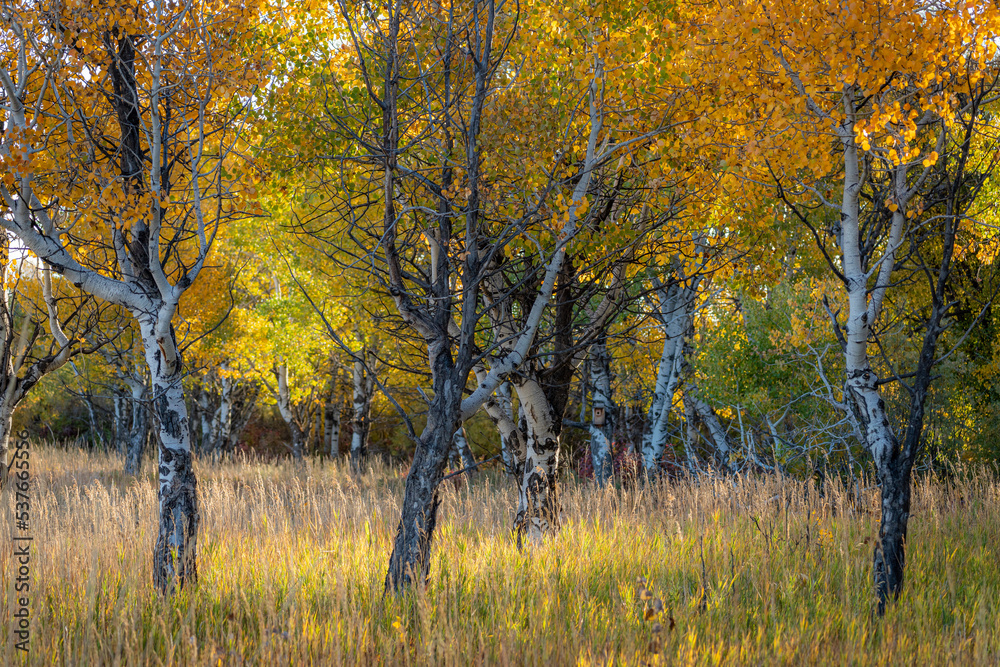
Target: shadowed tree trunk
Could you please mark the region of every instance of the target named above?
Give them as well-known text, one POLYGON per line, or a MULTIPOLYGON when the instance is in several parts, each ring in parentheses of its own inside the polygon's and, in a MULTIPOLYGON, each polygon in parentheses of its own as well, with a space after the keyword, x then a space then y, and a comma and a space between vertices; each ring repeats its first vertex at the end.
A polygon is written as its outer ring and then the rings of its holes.
MULTIPOLYGON (((696 419, 704 425, 709 434, 715 461, 721 470, 732 470, 732 449, 726 429, 722 425, 714 409, 699 397, 697 387, 690 385, 685 390, 684 399, 687 419, 696 419)), ((689 427, 694 426, 690 422, 689 427)))
POLYGON ((351 463, 355 472, 360 472, 367 453, 370 425, 371 405, 375 384, 374 376, 376 359, 374 351, 368 350, 363 353, 363 358, 355 358, 353 365, 353 403, 351 451, 351 463))
POLYGON ((593 387, 592 416, 590 427, 590 449, 595 481, 602 487, 606 485, 613 473, 613 458, 612 445, 617 424, 618 408, 612 399, 611 378, 611 360, 607 350, 606 339, 602 338, 591 347, 591 383, 593 387))
POLYGON ((331 458, 335 458, 339 456, 340 427, 341 414, 340 407, 332 390, 324 404, 324 422, 325 448, 331 458))
POLYGON ((434 381, 434 397, 429 408, 427 424, 419 440, 407 478, 400 521, 390 559, 386 581, 386 589, 396 590, 410 582, 424 581, 429 573, 431 541, 436 524, 439 505, 438 489, 453 443, 454 434, 460 425, 461 386, 453 380, 454 365, 449 350, 443 346, 432 346, 430 350, 434 381))
POLYGON ((130 405, 131 419, 125 422, 130 422, 126 446, 124 472, 129 475, 138 475, 141 469, 141 465, 148 433, 148 413, 146 407, 146 384, 132 376, 126 376, 125 381, 130 391, 130 405))

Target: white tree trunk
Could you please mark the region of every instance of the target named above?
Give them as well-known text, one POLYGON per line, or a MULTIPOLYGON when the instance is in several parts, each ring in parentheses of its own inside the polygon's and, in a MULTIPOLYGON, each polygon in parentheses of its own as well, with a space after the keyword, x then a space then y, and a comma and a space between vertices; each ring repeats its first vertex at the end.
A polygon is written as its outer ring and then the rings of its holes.
POLYGON ((468 443, 464 427, 460 427, 454 434, 454 447, 450 459, 450 464, 454 469, 461 465, 461 468, 470 468, 476 464, 475 458, 468 443))
POLYGON ((126 406, 126 398, 118 392, 121 390, 115 386, 113 400, 113 437, 115 452, 122 455, 127 451, 128 417, 129 416, 126 406))
POLYGON ((125 454, 125 473, 131 475, 137 475, 140 471, 147 435, 147 413, 144 403, 146 388, 146 383, 132 376, 126 376, 125 381, 130 391, 131 398, 130 402, 131 416, 125 454))
POLYGON ((0 489, 3 489, 8 479, 8 471, 10 463, 8 460, 8 453, 12 428, 13 405, 4 397, 0 397, 0 489))
MULTIPOLYGON (((506 471, 519 487, 522 481, 524 464, 526 457, 525 430, 516 423, 513 414, 513 405, 510 382, 504 382, 497 389, 494 395, 489 396, 483 406, 487 414, 498 430, 501 442, 501 457, 506 471)), ((486 369, 480 364, 473 368, 478 381, 482 382, 486 376, 486 369)))
POLYGON ((206 387, 202 386, 198 388, 198 408, 197 412, 199 416, 200 426, 200 452, 208 452, 211 446, 212 434, 212 414, 210 397, 209 392, 206 387))
POLYGON ((680 282, 674 282, 657 290, 659 298, 660 321, 665 336, 663 349, 659 362, 653 398, 648 413, 646 427, 643 434, 642 448, 643 466, 647 474, 654 474, 664 451, 666 443, 668 421, 683 362, 683 338, 687 330, 689 293, 680 282))
POLYGON ((192 464, 192 448, 182 381, 182 365, 170 325, 169 314, 165 320, 142 312, 136 314, 152 383, 152 400, 159 437, 159 504, 160 514, 159 533, 154 552, 154 580, 159 591, 172 592, 176 581, 182 586, 197 581, 196 547, 199 518, 196 482, 192 464))
POLYGON ((301 460, 303 456, 304 433, 295 417, 288 380, 288 371, 287 364, 283 363, 275 368, 277 384, 276 396, 278 409, 283 419, 288 426, 291 434, 291 449, 293 457, 297 460, 301 460))
POLYGON ((847 117, 838 130, 844 150, 844 185, 841 210, 841 245, 843 269, 848 300, 848 316, 845 328, 845 397, 864 433, 866 446, 873 457, 882 495, 882 513, 879 539, 874 554, 874 577, 880 612, 884 610, 888 597, 898 595, 902 587, 905 557, 904 552, 910 501, 910 482, 908 470, 902 471, 895 461, 899 449, 897 437, 892 428, 878 386, 878 377, 871 367, 867 349, 872 327, 879 317, 884 295, 890 284, 896 251, 901 243, 908 197, 905 170, 897 167, 892 174, 893 199, 898 209, 892 213, 892 222, 869 299, 868 275, 863 264, 860 219, 860 193, 863 185, 854 133, 853 92, 846 91, 844 100, 847 117))
POLYGON ((515 381, 519 401, 522 406, 526 429, 526 458, 519 491, 519 507, 515 525, 520 546, 526 541, 534 546, 540 544, 546 536, 558 529, 559 521, 559 511, 556 474, 558 465, 559 441, 556 429, 555 416, 540 384, 533 378, 522 376, 515 381))
POLYGON ((351 461, 356 471, 360 469, 363 460, 367 453, 368 439, 370 427, 370 411, 372 396, 374 389, 375 356, 373 351, 368 351, 366 355, 366 362, 359 358, 354 360, 352 377, 353 381, 353 404, 351 455, 351 461))
POLYGON ((231 378, 224 374, 220 380, 221 388, 220 392, 219 405, 213 417, 211 431, 211 441, 210 446, 213 454, 221 452, 225 444, 229 440, 232 424, 233 383, 231 378))

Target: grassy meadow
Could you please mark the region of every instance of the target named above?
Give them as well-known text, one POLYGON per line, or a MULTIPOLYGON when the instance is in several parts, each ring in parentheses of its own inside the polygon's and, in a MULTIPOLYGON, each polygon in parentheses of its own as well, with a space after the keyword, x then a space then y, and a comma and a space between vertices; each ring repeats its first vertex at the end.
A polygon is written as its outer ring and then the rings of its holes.
MULTIPOLYGON (((905 593, 883 620, 872 618, 870 567, 878 507, 873 489, 854 496, 832 481, 824 489, 778 477, 700 480, 603 491, 569 476, 562 485, 562 531, 540 549, 518 552, 510 531, 516 495, 508 480, 492 472, 445 485, 429 583, 401 597, 383 597, 383 583, 406 470, 375 465, 358 479, 341 463, 198 465, 201 520, 198 584, 169 599, 160 598, 151 586, 151 552, 155 536, 157 506, 152 464, 140 479, 124 478, 117 458, 44 447, 33 451, 31 642, 27 656, 14 649, 11 632, 14 563, 10 539, 0 543, 0 582, 4 591, 0 663, 41 665, 526 664, 1000 664, 1000 479, 979 471, 951 481, 922 479, 915 488, 905 593)), ((6 490, 0 532, 13 536, 12 495, 6 490)))

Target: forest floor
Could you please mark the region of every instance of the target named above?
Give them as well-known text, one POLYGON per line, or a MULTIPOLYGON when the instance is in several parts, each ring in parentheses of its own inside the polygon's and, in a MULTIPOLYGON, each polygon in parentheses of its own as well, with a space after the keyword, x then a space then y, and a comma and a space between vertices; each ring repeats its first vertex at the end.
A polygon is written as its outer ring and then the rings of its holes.
MULTIPOLYGON (((835 481, 824 488, 777 477, 714 479, 600 491, 587 480, 564 479, 562 530, 541 548, 519 552, 510 530, 517 493, 498 473, 485 473, 444 487, 429 583, 402 596, 383 597, 383 585, 406 470, 376 465, 356 479, 342 463, 198 465, 201 522, 197 585, 165 600, 151 586, 151 554, 156 533, 156 491, 151 461, 140 479, 124 478, 117 458, 45 447, 32 452, 30 646, 26 655, 13 646, 15 561, 11 539, 0 541, 0 582, 3 592, 0 662, 13 665, 222 664, 531 664, 999 664, 1000 651, 1000 478, 980 471, 947 481, 922 478, 915 487, 904 594, 882 620, 872 616, 870 569, 878 515, 874 490, 851 494, 835 481)), ((12 489, 4 491, 0 535, 16 535, 12 489)))

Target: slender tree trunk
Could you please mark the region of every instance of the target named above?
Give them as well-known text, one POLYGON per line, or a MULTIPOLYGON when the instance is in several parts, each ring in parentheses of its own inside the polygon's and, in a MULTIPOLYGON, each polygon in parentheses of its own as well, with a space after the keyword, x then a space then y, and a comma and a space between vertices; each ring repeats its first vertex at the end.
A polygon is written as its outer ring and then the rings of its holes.
POLYGON ((594 393, 592 403, 593 416, 590 428, 590 448, 595 480, 600 486, 604 487, 613 474, 613 460, 612 445, 618 417, 618 409, 612 398, 610 361, 605 338, 592 345, 590 362, 591 380, 594 393), (603 419, 604 424, 598 424, 603 419))
POLYGON ((460 425, 461 396, 459 387, 464 385, 463 379, 454 379, 454 366, 447 344, 447 336, 441 336, 442 340, 429 343, 429 354, 434 381, 434 395, 428 413, 427 423, 418 443, 406 482, 401 517, 390 559, 386 581, 386 590, 399 590, 411 583, 425 581, 429 572, 431 543, 439 505, 438 489, 453 443, 454 434, 460 425))
POLYGON ((127 451, 128 431, 128 415, 125 396, 121 394, 119 387, 113 389, 114 394, 113 399, 113 423, 112 434, 115 450, 117 454, 122 455, 127 451))
POLYGON ((356 472, 360 471, 363 460, 367 454, 368 440, 370 425, 370 411, 374 382, 373 378, 375 359, 374 352, 368 351, 366 355, 367 364, 359 358, 354 360, 353 369, 353 408, 351 454, 351 463, 356 472))
POLYGON ((713 445, 714 455, 717 465, 726 470, 732 470, 731 458, 732 450, 728 436, 713 408, 699 398, 697 388, 692 386, 685 395, 685 404, 689 402, 692 411, 707 429, 713 445))
POLYGON ((79 384, 81 391, 81 398, 82 398, 88 413, 88 424, 89 438, 92 447, 103 445, 103 439, 98 432, 97 421, 92 398, 88 389, 84 388, 81 380, 79 384))
POLYGON ((288 423, 291 434, 291 445, 293 458, 296 460, 302 460, 304 452, 305 435, 303 431, 296 421, 294 419, 288 423))
POLYGON ((211 408, 211 399, 209 391, 205 386, 201 386, 198 391, 198 398, 197 405, 200 424, 200 430, 198 447, 200 452, 208 452, 211 446, 212 434, 212 420, 213 412, 211 408))
POLYGON ((197 581, 196 552, 199 518, 196 479, 192 464, 192 451, 186 403, 184 399, 182 364, 171 325, 161 326, 155 317, 141 312, 136 314, 140 327, 145 355, 151 378, 153 411, 159 435, 159 532, 154 550, 153 577, 157 589, 165 593, 172 592, 176 584, 181 587, 197 581))
POLYGON ((683 361, 683 337, 687 327, 687 305, 683 296, 686 291, 680 283, 674 282, 658 290, 660 301, 660 317, 665 336, 664 345, 658 367, 653 399, 648 413, 647 422, 643 435, 642 448, 643 466, 648 476, 656 472, 666 444, 668 419, 678 382, 683 361))
POLYGON ((332 391, 326 401, 324 407, 325 435, 326 443, 326 448, 331 458, 337 458, 339 454, 340 426, 340 411, 339 407, 335 402, 335 398, 332 391))
MULTIPOLYGON (((859 216, 862 183, 858 153, 853 128, 853 99, 849 92, 845 97, 845 105, 849 112, 839 131, 844 150, 844 183, 841 212, 841 246, 843 271, 848 299, 848 317, 844 333, 845 377, 845 397, 865 435, 865 443, 874 460, 882 496, 882 512, 879 543, 875 547, 873 575, 880 613, 884 612, 888 598, 898 596, 903 583, 904 544, 909 513, 910 492, 909 465, 900 461, 899 443, 888 418, 878 384, 878 377, 871 367, 867 350, 872 326, 878 318, 883 297, 889 285, 894 258, 905 223, 905 201, 897 197, 898 209, 892 213, 892 223, 887 241, 888 251, 879 268, 875 284, 870 290, 862 253, 861 226, 859 216)), ((925 339, 926 372, 928 378, 933 356, 933 333, 929 356, 925 339)), ((919 401, 920 415, 915 437, 919 439, 923 399, 919 401)), ((894 178, 901 179, 905 191, 905 172, 897 169, 894 178)))
POLYGON ((233 388, 233 396, 229 431, 223 446, 224 453, 232 453, 238 443, 239 438, 253 416, 260 389, 256 384, 241 383, 233 388))
POLYGON ((476 461, 474 456, 468 443, 464 427, 460 427, 454 434, 454 445, 450 459, 453 457, 455 461, 450 461, 451 466, 456 468, 455 462, 463 468, 468 468, 475 465, 476 461))
POLYGON ((131 422, 126 445, 125 466, 125 473, 131 475, 139 475, 148 431, 147 412, 144 402, 146 388, 145 383, 133 378, 126 379, 131 395, 130 405, 131 411, 131 422))
POLYGON ((697 461, 697 446, 700 439, 700 434, 697 424, 697 413, 689 393, 685 393, 683 400, 685 416, 685 453, 688 463, 688 467, 692 472, 696 470, 698 466, 697 461))
POLYGON ((8 478, 8 472, 10 463, 8 453, 10 445, 10 438, 12 431, 12 425, 13 407, 8 400, 0 400, 0 489, 3 489, 7 482, 8 478))
POLYGON ((295 416, 290 393, 287 364, 283 363, 274 369, 277 381, 277 392, 276 396, 279 412, 290 430, 292 455, 295 460, 301 460, 303 456, 304 442, 304 434, 295 416))
POLYGON ((221 388, 219 399, 219 406, 213 416, 209 447, 213 457, 220 453, 228 440, 232 425, 233 382, 230 377, 223 375, 220 380, 221 388))

